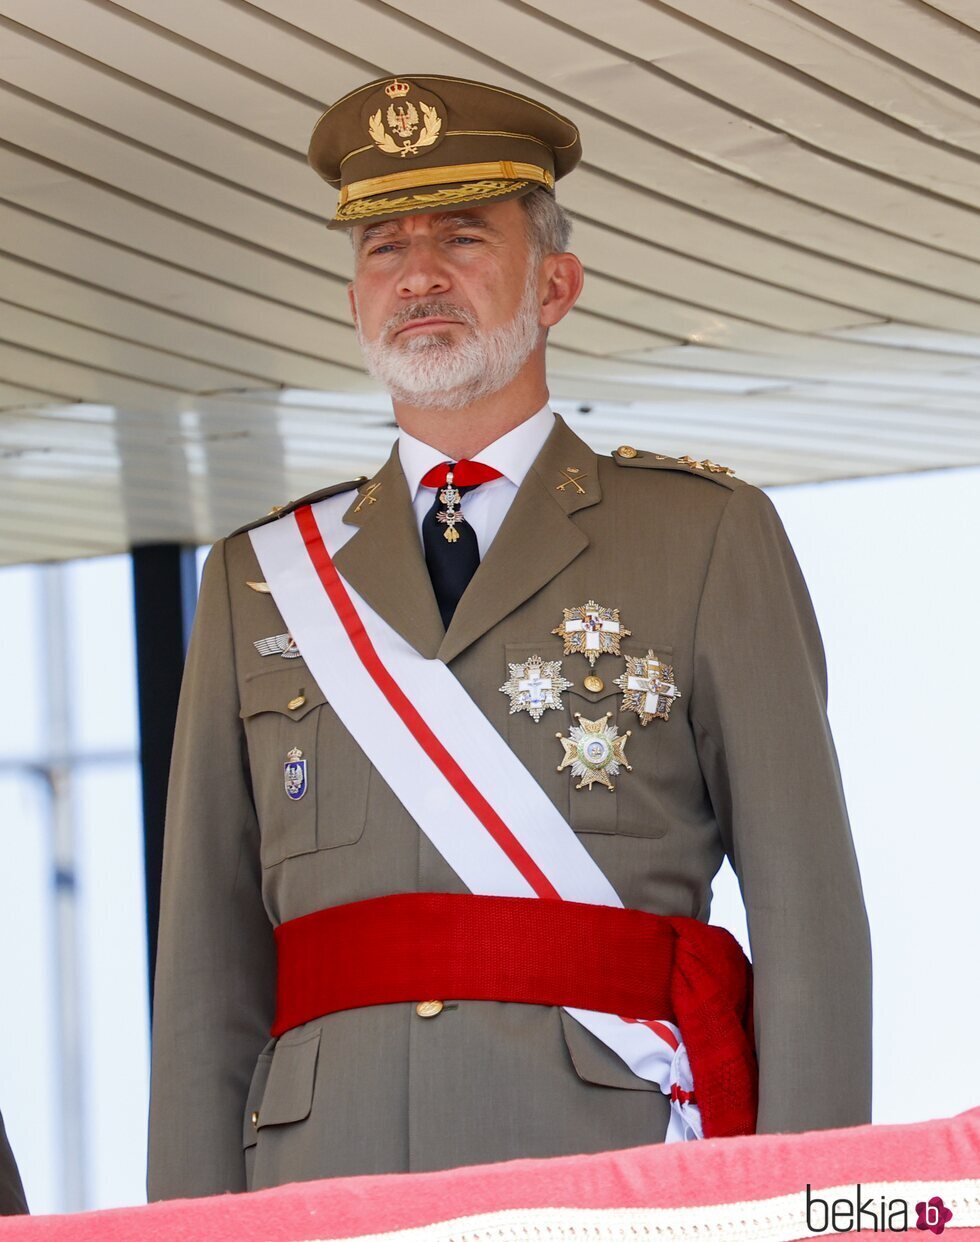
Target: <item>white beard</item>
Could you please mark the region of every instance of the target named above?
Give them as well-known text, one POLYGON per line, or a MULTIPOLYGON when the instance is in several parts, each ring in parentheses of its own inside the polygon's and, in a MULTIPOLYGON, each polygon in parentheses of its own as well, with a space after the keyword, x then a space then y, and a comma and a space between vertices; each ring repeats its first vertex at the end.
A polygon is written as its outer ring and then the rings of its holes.
POLYGON ((369 373, 382 384, 394 399, 430 408, 459 409, 508 385, 516 376, 537 345, 542 331, 538 322, 537 273, 531 269, 519 305, 511 322, 482 334, 472 313, 454 304, 435 300, 416 304, 388 318, 375 341, 367 341, 358 325, 357 336, 369 373), (390 343, 391 335, 409 322, 428 317, 451 318, 465 323, 471 330, 458 341, 450 331, 411 334, 400 343, 390 343))

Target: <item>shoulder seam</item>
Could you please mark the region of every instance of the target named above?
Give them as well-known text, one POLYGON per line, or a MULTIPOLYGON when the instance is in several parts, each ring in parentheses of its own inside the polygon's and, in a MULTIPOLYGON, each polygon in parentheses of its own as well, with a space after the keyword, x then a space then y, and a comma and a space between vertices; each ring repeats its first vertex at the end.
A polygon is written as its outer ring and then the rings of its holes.
POLYGON ((288 515, 302 505, 314 503, 318 500, 358 488, 367 480, 367 476, 361 476, 356 479, 332 485, 307 494, 283 505, 275 506, 266 514, 242 525, 230 533, 226 538, 231 538, 288 515))

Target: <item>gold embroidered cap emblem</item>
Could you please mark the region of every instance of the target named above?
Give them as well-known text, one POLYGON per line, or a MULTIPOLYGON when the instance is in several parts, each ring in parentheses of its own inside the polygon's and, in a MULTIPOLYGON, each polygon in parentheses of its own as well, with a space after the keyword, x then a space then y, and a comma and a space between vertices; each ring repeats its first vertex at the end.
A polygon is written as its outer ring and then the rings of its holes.
POLYGON ((536 653, 523 663, 508 663, 510 677, 499 690, 510 696, 510 714, 526 710, 535 722, 539 721, 545 710, 562 708, 561 692, 572 687, 573 683, 562 676, 561 660, 545 661, 536 653))
POLYGON ((570 728, 568 739, 560 733, 555 734, 566 752, 557 772, 570 766, 572 776, 581 778, 575 789, 590 788, 596 781, 611 791, 615 788, 610 777, 618 775, 621 767, 631 772, 631 766, 626 760, 624 752, 626 742, 631 734, 629 730, 620 737, 617 726, 609 724, 610 713, 593 722, 576 713, 579 724, 570 728))
POLYGON ((620 652, 620 639, 632 633, 621 624, 618 609, 602 606, 591 600, 583 606, 563 610, 563 622, 551 632, 564 640, 564 655, 580 653, 584 655, 593 667, 599 656, 606 653, 618 656, 620 652))
POLYGON ((377 149, 389 155, 400 158, 418 155, 423 150, 434 147, 441 140, 445 106, 433 94, 420 92, 414 85, 394 78, 373 98, 367 122, 368 132, 377 149))
POLYGON ((668 720, 670 709, 674 700, 683 696, 673 681, 673 667, 660 662, 652 650, 648 650, 646 657, 625 656, 627 671, 613 682, 623 690, 623 709, 636 712, 644 726, 655 718, 668 720))

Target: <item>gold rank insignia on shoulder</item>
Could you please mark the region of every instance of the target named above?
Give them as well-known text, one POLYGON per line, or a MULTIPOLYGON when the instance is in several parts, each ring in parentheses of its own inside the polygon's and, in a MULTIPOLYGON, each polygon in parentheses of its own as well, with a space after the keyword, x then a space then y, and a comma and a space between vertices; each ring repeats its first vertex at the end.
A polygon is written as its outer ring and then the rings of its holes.
POLYGON ((585 656, 593 667, 599 656, 605 653, 619 656, 621 638, 630 635, 631 631, 621 624, 618 609, 600 605, 590 599, 585 605, 563 610, 563 622, 551 632, 563 639, 565 656, 578 653, 585 656))
POLYGON ((290 659, 300 657, 300 652, 291 634, 286 633, 256 640, 252 643, 261 656, 279 655, 283 658, 290 659))
POLYGON ((619 737, 617 726, 609 724, 610 713, 594 721, 586 719, 576 712, 579 725, 570 727, 568 739, 558 732, 556 737, 564 748, 564 757, 557 771, 570 767, 572 776, 581 778, 575 789, 591 788, 597 781, 611 791, 615 788, 610 778, 617 775, 622 767, 631 772, 631 766, 626 760, 624 750, 631 731, 619 737))
POLYGON ((499 690, 510 696, 510 715, 524 710, 529 713, 534 722, 538 722, 545 711, 549 709, 562 710, 561 692, 570 688, 575 684, 562 676, 561 661, 544 661, 540 655, 534 654, 524 663, 508 663, 510 677, 499 690))
POLYGON ((735 471, 729 467, 710 461, 709 459, 697 460, 687 455, 676 458, 677 463, 685 465, 697 470, 706 470, 711 473, 722 473, 734 477, 735 471))
POLYGON ((645 657, 624 656, 628 670, 613 682, 623 690, 623 709, 636 712, 644 726, 655 718, 668 720, 670 709, 674 700, 683 696, 673 681, 673 667, 660 662, 651 649, 645 657))

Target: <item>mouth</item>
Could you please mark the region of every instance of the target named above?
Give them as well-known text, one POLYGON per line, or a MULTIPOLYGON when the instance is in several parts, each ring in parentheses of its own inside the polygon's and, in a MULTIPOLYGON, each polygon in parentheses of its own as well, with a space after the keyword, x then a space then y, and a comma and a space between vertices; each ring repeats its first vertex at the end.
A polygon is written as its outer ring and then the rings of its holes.
POLYGON ((463 326, 462 321, 439 317, 428 317, 428 318, 412 320, 401 328, 396 331, 395 336, 400 336, 406 333, 425 332, 440 330, 448 326, 463 326))

